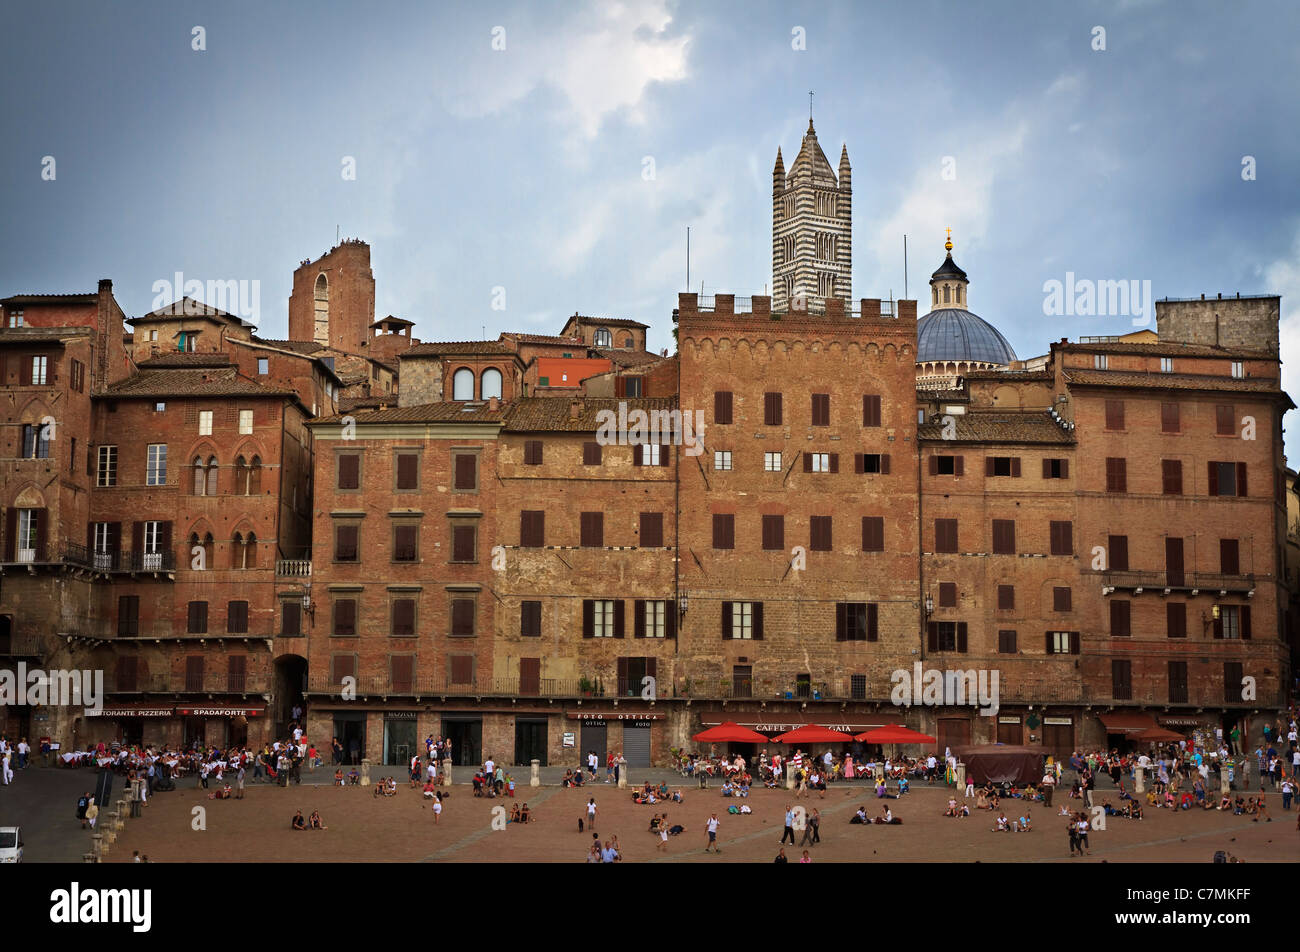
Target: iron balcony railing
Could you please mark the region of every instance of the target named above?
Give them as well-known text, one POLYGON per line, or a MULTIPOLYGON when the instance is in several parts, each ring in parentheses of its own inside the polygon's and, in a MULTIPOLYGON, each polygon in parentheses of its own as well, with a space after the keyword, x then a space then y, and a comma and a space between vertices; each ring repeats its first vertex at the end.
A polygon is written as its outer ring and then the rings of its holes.
POLYGON ((345 684, 341 678, 317 674, 308 676, 308 693, 326 695, 342 695, 352 693, 359 697, 485 696, 567 698, 597 696, 595 685, 578 679, 530 679, 482 677, 459 683, 450 676, 418 676, 406 679, 377 676, 356 677, 345 684))
POLYGON ((1099 573, 1104 586, 1128 590, 1142 589, 1163 592, 1164 589, 1212 594, 1221 592, 1238 594, 1252 591, 1257 587, 1254 574, 1235 574, 1192 572, 1148 571, 1108 571, 1099 573))
POLYGON ((17 635, 11 634, 0 638, 0 658, 39 658, 44 657, 45 651, 44 642, 39 636, 28 634, 17 635))
POLYGON ((94 551, 83 545, 72 543, 63 543, 60 561, 106 573, 167 572, 176 571, 175 553, 169 549, 155 552, 122 550, 104 552, 94 551))
POLYGON ((115 694, 261 694, 270 689, 264 678, 247 673, 213 672, 185 672, 177 674, 127 675, 112 673, 106 676, 106 691, 115 694))

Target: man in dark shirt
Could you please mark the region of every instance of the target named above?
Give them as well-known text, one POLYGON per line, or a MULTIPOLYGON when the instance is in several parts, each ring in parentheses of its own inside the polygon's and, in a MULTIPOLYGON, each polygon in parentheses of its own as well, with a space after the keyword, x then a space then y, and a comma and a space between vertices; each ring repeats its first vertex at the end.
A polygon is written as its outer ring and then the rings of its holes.
POLYGON ((782 847, 777 855, 774 860, 774 863, 788 863, 788 860, 782 847))

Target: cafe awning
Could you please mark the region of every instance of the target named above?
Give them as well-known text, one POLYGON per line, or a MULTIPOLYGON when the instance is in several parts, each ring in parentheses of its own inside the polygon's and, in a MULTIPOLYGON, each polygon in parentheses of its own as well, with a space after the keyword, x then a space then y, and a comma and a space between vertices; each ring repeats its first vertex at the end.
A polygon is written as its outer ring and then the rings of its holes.
POLYGON ((1097 715, 1109 734, 1119 734, 1132 735, 1142 731, 1152 730, 1157 727, 1153 716, 1149 714, 1140 712, 1111 712, 1097 715))
POLYGON ((722 743, 768 743, 768 737, 733 722, 729 722, 724 724, 709 728, 693 736, 693 740, 699 742, 722 743))

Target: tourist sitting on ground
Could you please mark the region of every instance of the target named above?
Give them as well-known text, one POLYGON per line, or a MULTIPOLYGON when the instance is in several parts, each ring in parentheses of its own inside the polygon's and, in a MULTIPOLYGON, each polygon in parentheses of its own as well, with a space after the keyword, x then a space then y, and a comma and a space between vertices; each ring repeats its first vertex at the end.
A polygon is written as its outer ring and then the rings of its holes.
POLYGON ((888 805, 884 805, 881 816, 874 819, 874 824, 901 824, 901 820, 893 815, 891 810, 888 805))
MULTIPOLYGON (((679 835, 687 831, 683 825, 677 824, 668 826, 668 834, 674 836, 679 835)), ((666 822, 666 813, 664 816, 664 822, 666 822)))
POLYGON ((372 797, 379 797, 384 794, 385 786, 384 782, 381 780, 373 786, 372 793, 372 797))
POLYGON ((300 809, 295 814, 291 821, 291 828, 295 830, 306 830, 306 822, 300 809))
POLYGON ((386 779, 385 788, 385 796, 395 796, 397 792, 397 784, 395 778, 390 777, 386 779))
POLYGON ((313 811, 310 815, 308 821, 308 828, 314 830, 327 830, 318 811, 313 811))
POLYGON ((350 785, 360 785, 360 775, 355 767, 348 773, 348 780, 350 785))
POLYGON ((970 816, 970 806, 964 803, 961 806, 958 814, 960 818, 966 818, 970 816))
POLYGON ((513 804, 509 815, 508 822, 512 822, 517 823, 521 821, 520 807, 517 802, 513 804))
POLYGON ((950 797, 947 808, 943 814, 944 817, 948 817, 957 818, 957 804, 955 798, 950 797))
POLYGON ((739 786, 735 788, 735 796, 744 797, 748 797, 750 789, 750 785, 747 777, 742 780, 739 786))
POLYGON ((904 776, 899 778, 898 785, 899 788, 898 795, 900 797, 908 793, 910 789, 908 777, 904 776))
POLYGON ((1193 804, 1194 800, 1193 794, 1184 791, 1180 796, 1179 804, 1179 808, 1183 810, 1190 810, 1193 804))
POLYGON ((684 799, 681 789, 677 787, 674 791, 672 795, 672 800, 678 803, 682 803, 684 799))
POLYGON ((661 814, 653 814, 649 823, 648 832, 654 833, 658 833, 661 822, 661 814))
POLYGON ((436 785, 431 779, 423 785, 422 791, 424 799, 434 799, 436 795, 436 785))
POLYGON ((753 813, 752 808, 747 804, 742 804, 739 808, 738 812, 742 815, 749 815, 753 813))
POLYGON ((1000 813, 996 820, 996 827, 991 831, 998 832, 1006 832, 1010 831, 1008 820, 1004 813, 1000 813))
MULTIPOLYGON (((1143 819, 1143 811, 1141 805, 1135 801, 1131 801, 1126 804, 1125 817, 1133 819, 1143 819)), ((1207 803, 1207 808, 1213 809, 1213 805, 1207 803)))
POLYGON ((519 822, 526 824, 532 821, 532 815, 526 801, 522 806, 520 812, 520 818, 519 822))
POLYGON ((665 781, 660 783, 660 784, 656 791, 657 795, 660 799, 668 799, 670 794, 668 785, 665 781))
POLYGON ((1025 814, 1021 816, 1011 824, 1013 832, 1027 832, 1031 831, 1031 820, 1028 809, 1025 814))
POLYGON ((850 824, 867 824, 869 821, 867 815, 867 811, 865 806, 860 806, 855 814, 850 820, 850 824))
POLYGON ((987 795, 984 789, 982 788, 976 792, 976 809, 989 809, 989 803, 987 795))
POLYGON ((1224 794, 1219 804, 1218 809, 1222 811, 1226 811, 1232 809, 1232 797, 1228 794, 1224 794))
POLYGON ((344 776, 341 767, 336 770, 334 777, 334 785, 344 786, 344 776))
POLYGON ((732 797, 734 788, 729 778, 723 783, 721 790, 721 795, 724 797, 732 797))
POLYGON ((573 786, 573 770, 570 768, 566 770, 562 780, 562 786, 567 788, 573 786))

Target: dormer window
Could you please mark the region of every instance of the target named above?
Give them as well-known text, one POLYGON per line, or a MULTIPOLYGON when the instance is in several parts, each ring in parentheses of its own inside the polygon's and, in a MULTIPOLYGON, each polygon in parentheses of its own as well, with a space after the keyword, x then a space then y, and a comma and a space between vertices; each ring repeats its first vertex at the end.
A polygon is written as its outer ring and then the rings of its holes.
POLYGON ((193 331, 182 331, 177 335, 178 345, 178 351, 187 353, 196 351, 196 345, 199 332, 193 331))
POLYGON ((597 328, 594 334, 594 345, 598 347, 609 347, 612 343, 612 335, 608 328, 597 328))

